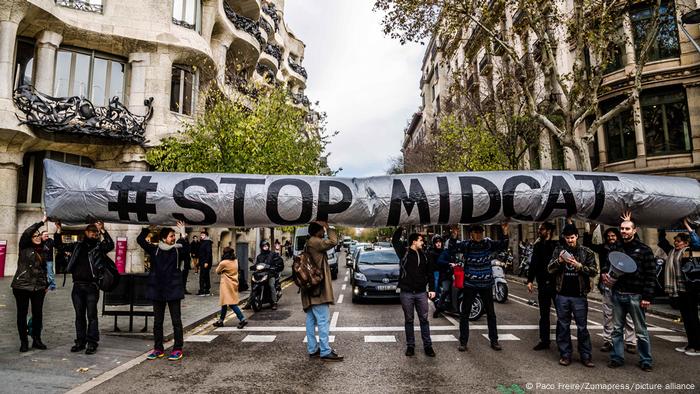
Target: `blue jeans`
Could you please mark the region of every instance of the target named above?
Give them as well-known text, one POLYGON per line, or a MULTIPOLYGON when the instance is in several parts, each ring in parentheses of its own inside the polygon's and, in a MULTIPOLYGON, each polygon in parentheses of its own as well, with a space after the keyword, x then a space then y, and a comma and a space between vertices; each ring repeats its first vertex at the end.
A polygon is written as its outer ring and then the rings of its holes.
POLYGON ((624 362, 624 341, 623 332, 625 320, 628 313, 631 317, 634 325, 634 329, 637 339, 637 348, 641 365, 651 366, 652 362, 650 338, 648 332, 645 319, 645 311, 641 307, 641 294, 620 293, 614 290, 612 294, 613 316, 613 325, 612 340, 613 348, 610 354, 610 359, 620 363, 624 362))
POLYGON ((587 326, 587 321, 588 303, 586 297, 570 297, 557 294, 555 300, 557 316, 556 336, 561 358, 571 359, 573 350, 572 351, 571 331, 570 327, 572 318, 572 314, 577 326, 578 348, 581 360, 590 360, 592 357, 592 347, 590 335, 587 326))
POLYGON ((321 357, 328 356, 332 350, 329 344, 329 334, 330 324, 329 317, 330 313, 329 304, 321 304, 319 305, 312 305, 306 313, 306 324, 307 346, 307 350, 309 354, 315 353, 320 348, 320 353, 321 357), (318 325, 319 341, 316 340, 315 331, 316 326, 318 325))
POLYGON ((221 308, 220 316, 220 320, 223 321, 227 313, 227 312, 228 307, 232 308, 231 309, 236 315, 239 320, 240 321, 244 321, 245 317, 242 312, 238 305, 234 304, 230 305, 222 305, 221 308))
POLYGON ((47 266, 47 277, 49 286, 49 290, 55 290, 56 288, 55 280, 54 265, 53 261, 48 261, 46 262, 47 266))
POLYGON ((408 347, 415 347, 414 316, 414 309, 418 316, 420 327, 423 346, 427 348, 432 346, 428 317, 429 310, 427 293, 425 291, 419 292, 405 291, 401 291, 400 298, 405 320, 405 327, 406 343, 408 347))

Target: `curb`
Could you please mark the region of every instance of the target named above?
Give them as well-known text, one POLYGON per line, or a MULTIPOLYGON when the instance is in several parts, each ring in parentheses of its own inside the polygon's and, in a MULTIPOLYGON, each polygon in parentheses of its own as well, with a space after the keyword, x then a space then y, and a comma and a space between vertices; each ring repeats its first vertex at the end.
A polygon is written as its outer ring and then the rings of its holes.
MULTIPOLYGON (((650 314, 670 319, 680 319, 680 312, 671 312, 664 310, 660 310, 654 307, 654 303, 652 306, 648 308, 647 313, 650 314)), ((518 276, 513 274, 506 274, 507 279, 513 282, 524 285, 528 278, 518 276)), ((592 291, 588 294, 588 298, 602 303, 602 298, 599 293, 592 291)), ((537 288, 537 285, 534 286, 537 288)))

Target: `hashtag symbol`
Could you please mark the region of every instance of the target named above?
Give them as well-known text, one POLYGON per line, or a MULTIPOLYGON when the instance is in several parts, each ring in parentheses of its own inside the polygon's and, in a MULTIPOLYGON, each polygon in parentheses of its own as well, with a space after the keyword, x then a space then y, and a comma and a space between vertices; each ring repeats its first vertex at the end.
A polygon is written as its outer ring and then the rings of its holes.
POLYGON ((151 176, 145 176, 137 183, 133 183, 134 176, 125 176, 121 182, 112 182, 109 190, 118 191, 117 202, 111 201, 108 204, 108 211, 117 211, 119 215, 119 219, 125 221, 130 221, 130 213, 136 213, 138 221, 144 222, 148 222, 148 214, 156 214, 156 209, 155 204, 146 204, 147 192, 153 192, 157 190, 157 183, 150 183, 151 176), (136 196, 135 202, 129 202, 129 198, 130 192, 135 192, 136 196))

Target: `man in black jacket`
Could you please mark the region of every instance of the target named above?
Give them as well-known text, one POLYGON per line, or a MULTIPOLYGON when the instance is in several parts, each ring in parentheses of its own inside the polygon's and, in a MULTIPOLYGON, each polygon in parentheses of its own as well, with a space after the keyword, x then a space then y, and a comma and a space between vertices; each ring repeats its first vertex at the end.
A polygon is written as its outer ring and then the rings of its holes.
POLYGON ((392 237, 392 245, 400 260, 400 274, 398 286, 400 290, 400 298, 405 320, 405 331, 407 348, 405 352, 406 356, 413 356, 415 352, 414 313, 414 308, 418 315, 425 354, 431 357, 435 356, 430 335, 428 316, 429 311, 428 298, 433 299, 435 295, 433 276, 434 268, 429 266, 429 262, 422 250, 424 242, 423 236, 417 233, 411 233, 408 238, 409 248, 405 247, 400 238, 404 229, 398 226, 392 237), (429 289, 426 295, 426 285, 429 289))
POLYGON ((655 259, 651 248, 643 243, 636 237, 637 227, 628 213, 620 226, 623 243, 623 252, 632 258, 637 264, 637 272, 621 275, 615 282, 607 273, 603 275, 603 280, 606 285, 612 288, 613 316, 612 349, 608 366, 614 368, 622 366, 624 362, 624 344, 623 331, 626 315, 631 315, 634 325, 637 338, 637 350, 640 358, 639 365, 643 371, 648 372, 652 370, 652 359, 650 341, 644 311, 650 306, 655 290, 655 259))
POLYGON ((71 348, 71 352, 78 352, 86 349, 85 354, 96 354, 99 339, 99 331, 97 306, 99 298, 99 289, 97 285, 97 274, 96 262, 90 258, 92 250, 97 250, 104 255, 114 249, 114 243, 110 236, 105 229, 103 223, 99 221, 93 224, 89 224, 85 229, 84 236, 82 240, 69 245, 62 246, 62 239, 60 235, 62 228, 60 223, 56 223, 57 233, 55 240, 55 247, 60 250, 69 251, 71 255, 66 271, 72 274, 73 286, 71 296, 76 315, 76 336, 75 345, 71 348))
POLYGON ((550 345, 550 309, 554 301, 556 293, 553 279, 547 268, 552 257, 554 250, 557 246, 558 242, 551 239, 555 230, 554 224, 550 222, 543 222, 538 229, 538 238, 534 244, 532 253, 527 285, 529 293, 532 293, 534 288, 533 281, 537 280, 537 292, 540 315, 539 322, 539 334, 540 340, 538 344, 534 346, 533 350, 539 350, 548 349, 550 345))
MULTIPOLYGON (((267 282, 272 295, 276 291, 279 284, 279 275, 284 269, 284 262, 280 254, 272 251, 270 247, 270 242, 264 239, 260 244, 260 252, 255 260, 255 264, 268 264, 275 274, 270 276, 267 282)), ((271 309, 276 310, 278 306, 276 301, 272 303, 271 309)))
POLYGON ((212 242, 208 237, 208 233, 206 230, 202 230, 200 234, 200 240, 198 248, 198 256, 200 272, 199 273, 199 284, 200 288, 197 295, 203 296, 207 296, 211 295, 210 290, 211 286, 210 277, 210 273, 213 261, 212 248, 212 242))

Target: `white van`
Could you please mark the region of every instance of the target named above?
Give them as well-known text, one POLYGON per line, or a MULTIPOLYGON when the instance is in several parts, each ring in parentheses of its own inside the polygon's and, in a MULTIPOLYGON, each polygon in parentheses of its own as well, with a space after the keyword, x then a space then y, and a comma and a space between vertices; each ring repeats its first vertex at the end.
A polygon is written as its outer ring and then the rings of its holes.
MULTIPOLYGON (((293 255, 296 256, 300 254, 303 250, 305 246, 306 241, 308 238, 308 225, 303 227, 298 227, 295 231, 293 242, 293 255)), ((335 248, 333 248, 327 251, 329 266, 330 267, 332 280, 337 279, 338 273, 338 267, 337 254, 335 248)), ((333 228, 332 226, 329 227, 333 228)))

